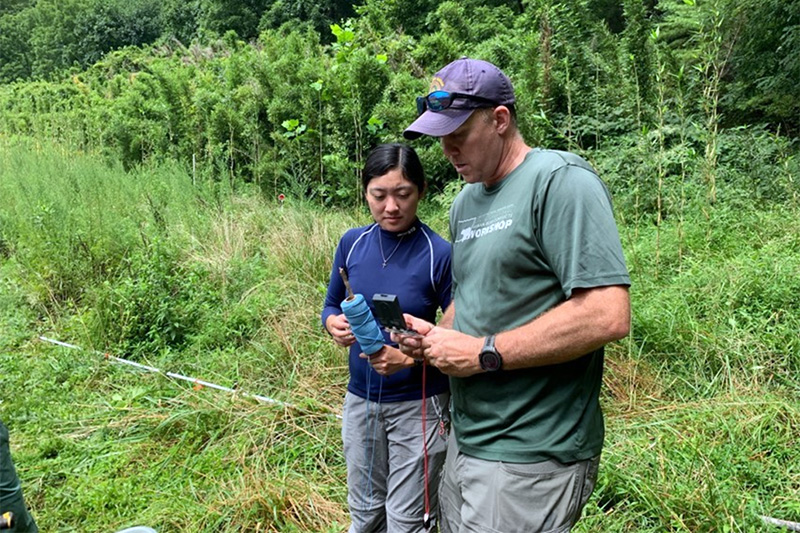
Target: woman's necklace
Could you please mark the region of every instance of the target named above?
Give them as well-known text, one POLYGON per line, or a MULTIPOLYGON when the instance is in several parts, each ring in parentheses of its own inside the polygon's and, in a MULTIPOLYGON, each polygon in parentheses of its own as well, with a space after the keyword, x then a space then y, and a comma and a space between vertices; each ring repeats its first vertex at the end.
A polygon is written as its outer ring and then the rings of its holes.
POLYGON ((405 235, 402 236, 395 247, 388 256, 389 257, 385 256, 382 244, 382 236, 380 232, 378 232, 379 246, 382 259, 382 267, 385 268, 388 262, 391 258, 397 251, 403 240, 405 235))

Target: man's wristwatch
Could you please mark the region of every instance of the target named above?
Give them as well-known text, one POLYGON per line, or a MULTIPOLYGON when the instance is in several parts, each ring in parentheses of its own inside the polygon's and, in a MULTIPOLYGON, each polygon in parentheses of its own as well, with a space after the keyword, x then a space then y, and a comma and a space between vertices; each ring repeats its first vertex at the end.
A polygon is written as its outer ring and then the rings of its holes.
POLYGON ((494 372, 502 369, 503 363, 502 357, 495 347, 495 335, 488 335, 485 339, 484 345, 479 355, 479 363, 481 369, 487 372, 494 372))

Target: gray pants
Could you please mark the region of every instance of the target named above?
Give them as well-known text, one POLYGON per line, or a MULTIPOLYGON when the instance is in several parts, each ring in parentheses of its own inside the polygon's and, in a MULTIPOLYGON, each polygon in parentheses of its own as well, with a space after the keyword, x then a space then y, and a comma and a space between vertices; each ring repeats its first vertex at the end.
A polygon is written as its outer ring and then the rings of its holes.
POLYGON ((37 533, 38 529, 33 519, 28 512, 23 497, 19 480, 16 473, 10 453, 9 444, 9 434, 5 425, 0 420, 0 514, 10 511, 14 513, 13 527, 7 531, 16 532, 37 533))
POLYGON ((568 465, 552 461, 536 463, 508 463, 482 460, 460 453, 457 447, 455 435, 451 435, 440 495, 442 516, 441 521, 441 533, 493 532, 512 533, 568 533, 580 516, 582 510, 595 486, 600 456, 568 465))
MULTIPOLYGON (((347 470, 348 500, 351 517, 350 533, 368 533, 379 532, 400 533, 425 532, 423 525, 425 485, 422 433, 422 401, 374 403, 347 392, 344 405, 342 433, 347 470)), ((447 416, 449 393, 426 399, 426 437, 428 457, 428 487, 431 516, 438 515, 438 488, 445 456, 447 436, 441 430, 440 415, 447 416)))

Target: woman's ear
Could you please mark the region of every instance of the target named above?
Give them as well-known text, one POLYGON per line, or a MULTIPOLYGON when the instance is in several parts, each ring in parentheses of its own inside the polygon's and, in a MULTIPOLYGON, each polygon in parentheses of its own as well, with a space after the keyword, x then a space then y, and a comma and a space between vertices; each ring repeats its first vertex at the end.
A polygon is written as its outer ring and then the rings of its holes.
POLYGON ((420 200, 424 197, 427 190, 427 181, 424 182, 419 194, 419 198, 420 200))

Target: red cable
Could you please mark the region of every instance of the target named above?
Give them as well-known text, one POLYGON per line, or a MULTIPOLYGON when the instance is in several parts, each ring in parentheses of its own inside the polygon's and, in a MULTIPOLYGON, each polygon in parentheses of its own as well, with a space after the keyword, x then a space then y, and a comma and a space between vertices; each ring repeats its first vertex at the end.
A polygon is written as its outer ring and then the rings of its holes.
POLYGON ((426 374, 427 362, 423 360, 422 371, 422 431, 423 451, 424 473, 424 503, 425 507, 424 522, 426 530, 430 515, 429 486, 428 457, 426 437, 427 437, 426 424, 426 374))

